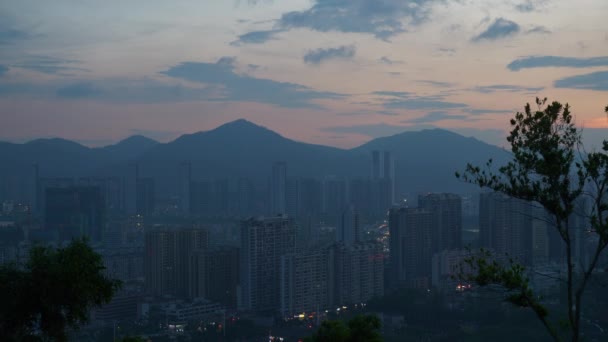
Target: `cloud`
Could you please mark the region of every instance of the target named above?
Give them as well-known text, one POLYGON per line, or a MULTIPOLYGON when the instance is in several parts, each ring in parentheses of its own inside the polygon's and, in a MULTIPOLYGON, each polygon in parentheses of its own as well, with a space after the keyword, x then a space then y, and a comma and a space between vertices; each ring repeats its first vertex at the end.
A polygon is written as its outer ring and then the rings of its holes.
POLYGON ((26 40, 33 38, 30 33, 24 30, 17 28, 9 23, 14 19, 0 14, 0 45, 10 45, 26 40))
POLYGON ((455 84, 453 83, 448 82, 444 82, 429 80, 418 80, 415 82, 422 84, 430 85, 436 87, 443 88, 447 88, 455 86, 455 84))
POLYGON ((438 51, 442 54, 448 55, 449 56, 453 56, 457 51, 456 49, 450 48, 439 48, 438 51))
POLYGON ((244 44, 261 44, 267 42, 267 41, 276 39, 275 35, 283 31, 281 30, 267 30, 263 31, 254 31, 250 32, 240 35, 236 41, 231 42, 231 46, 232 45, 236 46, 244 44))
POLYGON ((12 66, 48 74, 58 74, 73 71, 90 71, 87 69, 74 66, 82 62, 75 60, 64 59, 47 56, 28 56, 22 61, 12 65, 12 66))
POLYGON ((543 34, 549 34, 553 32, 543 26, 536 26, 526 31, 527 34, 536 34, 534 33, 543 34))
POLYGON ((581 89, 601 91, 608 91, 608 71, 600 71, 587 74, 580 75, 563 78, 558 80, 553 83, 556 88, 562 88, 581 89))
POLYGON ((484 109, 480 109, 466 108, 468 109, 463 109, 464 112, 474 115, 493 114, 501 114, 512 113, 515 111, 509 110, 504 110, 484 109))
POLYGON ((99 100, 118 103, 159 103, 204 100, 211 98, 215 95, 214 89, 190 87, 184 86, 180 84, 173 84, 150 79, 140 79, 136 80, 122 79, 110 79, 106 80, 86 80, 78 81, 62 85, 55 89, 54 94, 56 97, 75 100, 80 99, 99 100))
POLYGON ((456 115, 441 111, 432 111, 420 117, 415 118, 402 121, 404 123, 430 123, 445 120, 467 120, 469 116, 463 115, 456 115))
POLYGON ((484 31, 472 39, 473 42, 479 42, 485 40, 496 40, 508 37, 517 33, 520 31, 520 26, 516 23, 510 20, 502 18, 498 18, 484 31))
POLYGON ((382 56, 378 61, 384 64, 389 65, 403 64, 403 61, 393 60, 386 56, 382 56))
POLYGON ((9 69, 8 67, 4 65, 0 65, 0 76, 3 76, 9 69))
POLYGON ((103 91, 94 86, 92 83, 86 82, 81 82, 72 84, 59 88, 56 93, 58 97, 65 98, 89 98, 101 95, 103 91))
POLYGON ((378 38, 385 40, 393 36, 406 31, 404 22, 412 26, 425 22, 430 16, 430 5, 439 0, 417 0, 413 1, 393 0, 315 0, 311 8, 303 11, 294 11, 283 14, 279 21, 279 25, 284 28, 306 28, 321 32, 336 31, 351 33, 360 33, 371 34, 378 38))
POLYGON ((10 82, 0 83, 0 96, 20 96, 51 99, 56 98, 71 100, 89 100, 104 101, 114 103, 158 103, 203 100, 208 99, 214 95, 210 90, 201 88, 187 87, 177 84, 172 84, 151 79, 140 79, 136 80, 122 79, 106 79, 101 80, 54 81, 45 83, 18 83, 10 82))
POLYGON ((388 99, 381 99, 383 102, 383 106, 388 109, 408 109, 415 110, 460 108, 468 107, 467 104, 443 101, 444 95, 426 96, 417 96, 413 93, 407 92, 385 91, 377 91, 372 93, 372 95, 377 95, 390 98, 388 99))
POLYGON ((381 123, 379 124, 370 124, 347 126, 335 126, 322 128, 321 130, 327 132, 337 133, 358 134, 364 135, 373 138, 383 137, 401 133, 408 130, 407 126, 390 125, 388 124, 381 123))
POLYGON ((339 46, 341 47, 323 49, 323 48, 308 51, 303 58, 305 63, 317 65, 328 60, 333 59, 352 59, 356 52, 356 47, 352 45, 348 46, 339 46))
POLYGON ((502 85, 501 84, 497 85, 478 86, 469 90, 473 91, 486 94, 486 93, 503 92, 531 92, 535 93, 540 91, 544 89, 543 87, 526 87, 514 85, 502 85))
POLYGON ((515 5, 514 7, 517 11, 526 13, 535 11, 545 4, 548 1, 544 0, 527 0, 523 2, 515 5))
POLYGON ((409 97, 414 94, 410 92, 386 91, 376 91, 371 94, 375 95, 391 97, 405 98, 409 97))
POLYGON ((246 75, 236 74, 235 69, 236 59, 231 57, 222 57, 215 63, 183 62, 160 73, 175 78, 220 87, 223 92, 213 99, 223 101, 248 101, 271 104, 291 108, 322 108, 313 100, 340 98, 344 95, 328 92, 320 92, 299 84, 284 82, 279 82, 268 79, 257 78, 246 75))
POLYGON ((384 108, 397 109, 423 110, 430 109, 440 109, 463 108, 469 105, 462 103, 458 103, 439 100, 433 97, 418 97, 420 98, 404 99, 398 99, 390 100, 384 103, 384 108))
POLYGON ((608 56, 585 58, 564 57, 556 56, 529 56, 517 59, 508 64, 507 68, 512 71, 518 71, 522 69, 529 68, 556 67, 583 68, 592 67, 608 66, 608 56))

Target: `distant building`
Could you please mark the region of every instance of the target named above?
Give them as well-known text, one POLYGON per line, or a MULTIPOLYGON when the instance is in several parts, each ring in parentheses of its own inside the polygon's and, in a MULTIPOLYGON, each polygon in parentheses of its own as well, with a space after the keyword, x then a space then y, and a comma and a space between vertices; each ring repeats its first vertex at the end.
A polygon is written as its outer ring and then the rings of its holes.
POLYGON ((433 216, 433 226, 431 234, 431 253, 438 253, 444 250, 449 250, 460 249, 462 246, 462 200, 460 196, 454 194, 440 193, 433 193, 418 196, 418 207, 430 211, 433 216))
POLYGON ((132 163, 128 165, 126 174, 124 180, 124 189, 125 199, 124 203, 125 213, 128 215, 137 215, 137 190, 139 175, 139 167, 138 163, 132 163))
POLYGON ((430 286, 431 269, 431 231, 433 227, 433 214, 429 211, 424 209, 399 207, 391 209, 389 216, 389 237, 391 286, 394 287, 406 286, 411 287, 426 287, 430 286))
POLYGON ((297 314, 317 312, 328 307, 328 253, 327 249, 315 249, 311 250, 306 250, 282 256, 280 266, 280 312, 283 317, 292 317, 297 314))
POLYGON ((137 182, 136 213, 145 217, 153 214, 155 209, 155 183, 153 178, 139 178, 137 182))
POLYGON ((191 198, 191 187, 192 177, 191 164, 189 161, 185 161, 180 164, 179 169, 179 200, 180 198, 179 206, 182 214, 186 215, 190 214, 191 210, 190 206, 191 206, 190 200, 191 198))
POLYGON ((356 242, 359 242, 361 238, 361 234, 360 219, 359 214, 352 206, 342 211, 341 218, 339 224, 336 229, 336 242, 343 243, 347 245, 350 245, 356 242))
POLYGON ((45 189, 45 208, 44 223, 45 229, 54 233, 60 241, 68 241, 74 238, 85 236, 89 237, 93 242, 101 241, 102 232, 105 226, 105 208, 104 201, 101 195, 99 187, 79 186, 55 188, 51 187, 45 189))
POLYGON ((458 279, 458 274, 461 268, 465 274, 468 270, 464 261, 467 256, 470 256, 470 252, 465 250, 444 250, 433 255, 432 260, 432 273, 431 284, 434 288, 444 292, 451 292, 460 290, 464 284, 458 279))
POLYGON ((218 247, 208 251, 205 256, 205 288, 206 292, 204 297, 214 302, 220 303, 229 308, 237 308, 237 291, 239 284, 239 249, 234 247, 218 247))
POLYGON ((373 298, 384 295, 384 257, 381 244, 374 242, 360 242, 351 245, 347 245, 340 243, 336 244, 329 248, 328 289, 328 304, 335 306, 350 305, 364 303, 373 298))
POLYGON ((327 176, 323 182, 323 196, 322 201, 323 205, 322 209, 329 224, 337 225, 342 212, 347 207, 347 189, 346 182, 343 178, 332 176, 327 176))
POLYGON ((240 269, 241 275, 240 279, 241 283, 242 297, 241 307, 246 310, 259 311, 278 311, 280 306, 280 271, 281 257, 295 252, 295 242, 296 228, 293 220, 283 216, 266 218, 253 218, 242 222, 241 231, 240 269))
POLYGON ((284 162, 275 162, 272 167, 272 173, 270 183, 270 205, 271 215, 281 215, 287 213, 287 164, 284 162))
MULTIPOLYGON (((543 214, 538 211, 538 207, 532 203, 510 197, 500 193, 491 192, 480 194, 480 201, 479 227, 480 233, 480 246, 491 249, 498 255, 507 255, 526 265, 531 265, 534 252, 533 240, 539 242, 544 239, 540 237, 547 230, 539 225, 533 228, 534 216, 543 214)), ((538 246, 536 252, 540 253, 544 247, 538 246)))
POLYGON ((372 180, 371 195, 373 200, 372 203, 375 204, 374 211, 374 215, 384 215, 395 201, 395 169, 394 160, 389 151, 382 151, 374 150, 372 153, 372 173, 371 182, 372 180))
POLYGON ((158 296, 164 296, 168 295, 180 298, 194 298, 204 295, 204 282, 200 281, 204 278, 204 258, 203 253, 208 247, 208 233, 205 229, 180 227, 182 228, 167 228, 148 230, 145 235, 144 268, 146 286, 149 293, 158 296))

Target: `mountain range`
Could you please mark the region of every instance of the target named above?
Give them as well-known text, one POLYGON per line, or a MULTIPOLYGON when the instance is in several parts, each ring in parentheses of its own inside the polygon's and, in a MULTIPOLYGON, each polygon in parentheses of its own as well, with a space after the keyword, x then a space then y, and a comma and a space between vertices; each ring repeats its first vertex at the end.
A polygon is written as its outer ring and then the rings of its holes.
POLYGON ((62 139, 40 139, 21 144, 0 142, 0 198, 16 198, 30 176, 33 164, 38 164, 40 177, 125 176, 128 165, 138 162, 141 177, 153 177, 156 181, 158 194, 162 196, 177 194, 179 164, 187 160, 192 163, 192 179, 213 179, 247 177, 261 183, 266 182, 271 173, 272 164, 277 161, 286 161, 288 177, 308 177, 321 178, 332 175, 350 178, 364 178, 369 176, 371 169, 371 150, 390 151, 395 161, 396 179, 399 191, 413 193, 430 191, 471 192, 477 189, 456 179, 453 172, 464 169, 467 163, 482 165, 491 157, 500 165, 509 158, 509 153, 498 147, 442 129, 411 131, 376 139, 352 149, 343 149, 294 141, 284 137, 277 133, 243 119, 239 119, 208 131, 184 135, 168 143, 161 143, 142 136, 132 136, 116 144, 99 148, 90 148, 74 142, 62 139))

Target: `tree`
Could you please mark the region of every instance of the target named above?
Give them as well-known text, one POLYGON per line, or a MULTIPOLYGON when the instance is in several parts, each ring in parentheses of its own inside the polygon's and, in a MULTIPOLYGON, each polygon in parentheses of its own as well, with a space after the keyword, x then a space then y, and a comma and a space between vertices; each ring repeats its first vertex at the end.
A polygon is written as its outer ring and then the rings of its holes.
MULTIPOLYGON (((565 282, 567 293, 567 335, 573 341, 579 341, 581 334, 582 297, 608 241, 608 141, 604 141, 601 151, 577 154, 581 147, 581 131, 575 126, 569 105, 556 102, 546 105, 546 100, 536 99, 538 110, 532 111, 530 104, 526 104, 524 113, 518 112, 510 122, 512 129, 507 139, 511 146, 512 161, 498 169, 497 173, 493 172, 491 159, 484 168, 468 164, 464 174, 455 174, 460 178, 484 188, 488 188, 542 206, 550 218, 548 222, 559 235, 565 247, 567 272, 565 282), (577 202, 583 199, 591 200, 591 208, 585 213, 589 234, 594 234, 597 242, 588 265, 576 265, 573 259, 574 230, 569 220, 575 211, 577 202)), ((531 308, 555 340, 559 341, 565 336, 555 329, 555 323, 548 320, 548 311, 530 287, 524 266, 513 260, 503 264, 492 259, 490 253, 482 250, 479 254, 472 256, 465 261, 473 271, 464 277, 480 285, 500 285, 509 291, 506 300, 518 306, 531 308)))
POLYGON ((12 264, 0 266, 0 336, 9 341, 38 340, 48 339, 62 341, 67 340, 66 328, 75 328, 88 321, 90 310, 110 301, 114 293, 120 286, 120 282, 109 278, 103 274, 104 266, 100 255, 94 252, 85 240, 74 240, 66 248, 56 248, 39 246, 31 248, 29 260, 22 268, 12 264))
POLYGON ((315 334, 308 340, 312 342, 381 342, 382 340, 380 333, 381 323, 378 317, 374 315, 359 315, 351 319, 346 325, 343 321, 337 320, 328 320, 323 322, 315 334))

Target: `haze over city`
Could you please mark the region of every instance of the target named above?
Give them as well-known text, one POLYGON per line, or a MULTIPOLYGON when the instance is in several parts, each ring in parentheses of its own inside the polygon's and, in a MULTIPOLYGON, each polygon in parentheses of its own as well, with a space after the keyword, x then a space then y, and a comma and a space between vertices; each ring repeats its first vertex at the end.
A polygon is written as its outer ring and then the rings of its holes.
POLYGON ((37 138, 60 137, 81 142, 88 146, 105 146, 137 133, 165 142, 187 133, 208 130, 238 118, 245 118, 296 140, 341 147, 354 147, 375 137, 438 126, 503 147, 507 118, 538 96, 570 102, 579 124, 595 137, 603 135, 608 123, 601 110, 608 84, 608 24, 605 19, 608 3, 600 0, 521 0, 457 1, 446 0, 392 1, 308 1, 181 1, 177 3, 158 1, 60 1, 46 2, 23 0, 0 3, 0 106, 2 113, 0 140, 22 142, 37 138))
POLYGON ((0 1, 0 340, 7 341, 219 342, 608 341, 608 36, 608 0, 121 0, 0 1))

